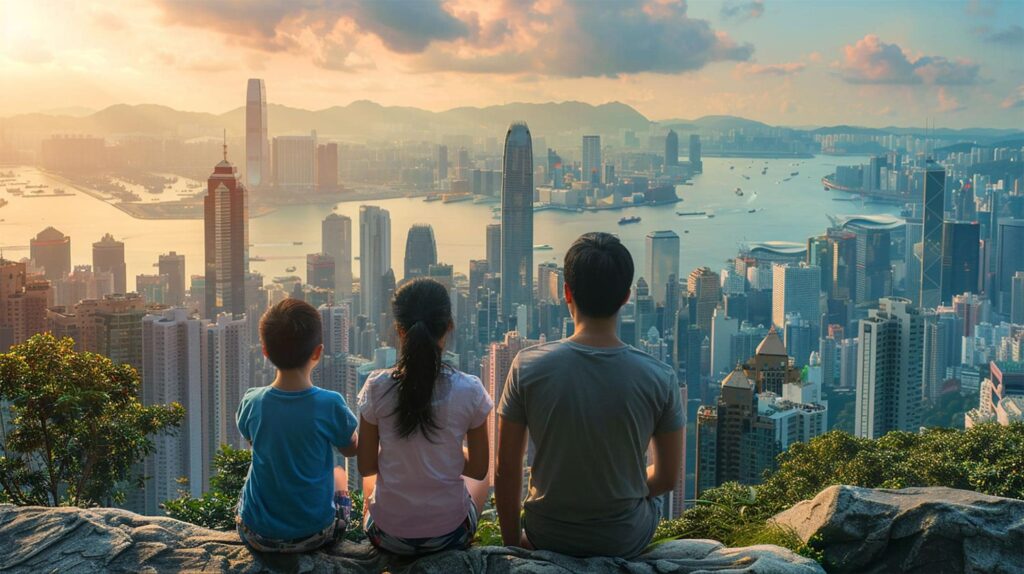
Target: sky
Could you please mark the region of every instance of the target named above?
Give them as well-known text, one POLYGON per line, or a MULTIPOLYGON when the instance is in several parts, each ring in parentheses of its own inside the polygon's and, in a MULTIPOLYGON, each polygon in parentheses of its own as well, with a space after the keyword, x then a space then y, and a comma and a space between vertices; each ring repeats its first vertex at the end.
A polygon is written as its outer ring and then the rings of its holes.
POLYGON ((788 126, 851 124, 869 126, 914 126, 1024 128, 1024 0, 704 0, 155 0, 0 0, 0 116, 53 110, 98 109, 115 104, 160 104, 183 110, 221 113, 244 104, 246 78, 265 78, 269 102, 314 110, 361 100, 435 110, 516 102, 581 101, 595 104, 621 100, 655 121, 727 114, 788 126))

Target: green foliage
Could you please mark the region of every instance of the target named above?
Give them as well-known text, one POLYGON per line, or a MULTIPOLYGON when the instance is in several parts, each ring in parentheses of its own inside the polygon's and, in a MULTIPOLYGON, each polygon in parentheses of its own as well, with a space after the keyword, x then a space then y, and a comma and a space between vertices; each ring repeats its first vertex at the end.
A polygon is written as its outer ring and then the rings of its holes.
POLYGON ((476 546, 504 546, 500 526, 495 510, 491 509, 487 509, 481 514, 473 544, 476 546))
POLYGON ((968 396, 964 396, 956 392, 952 392, 940 396, 935 403, 925 410, 922 425, 926 427, 944 427, 958 429, 964 429, 964 414, 969 410, 978 406, 978 397, 977 393, 968 396))
POLYGON ((235 508, 251 462, 251 451, 235 448, 222 444, 213 459, 213 474, 210 479, 210 490, 197 499, 185 492, 177 499, 165 501, 162 506, 168 516, 180 520, 208 528, 219 530, 231 530, 235 528, 235 508))
POLYGON ((143 478, 130 476, 132 466, 145 458, 154 448, 151 436, 173 430, 183 418, 185 410, 178 404, 145 406, 138 400, 139 374, 129 365, 118 365, 100 355, 76 352, 72 339, 57 339, 48 333, 35 336, 0 355, 0 399, 9 406, 0 410, 0 428, 6 431, 0 439, 0 486, 5 500, 20 505, 57 506, 61 505, 90 506, 124 500, 117 484, 140 488, 143 478))

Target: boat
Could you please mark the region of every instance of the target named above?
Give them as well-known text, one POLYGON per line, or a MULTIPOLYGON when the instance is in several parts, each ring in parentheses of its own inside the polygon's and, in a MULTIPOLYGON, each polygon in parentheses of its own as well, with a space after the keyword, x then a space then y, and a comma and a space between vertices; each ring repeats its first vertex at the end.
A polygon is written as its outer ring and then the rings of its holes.
POLYGON ((539 250, 537 251, 546 250, 553 250, 552 246, 548 244, 538 244, 540 245, 535 245, 533 246, 533 250, 539 250))
POLYGON ((734 192, 736 195, 742 197, 744 194, 741 188, 739 187, 737 187, 734 192))
POLYGON ((441 199, 441 196, 437 194, 430 194, 426 196, 425 196, 423 200, 425 202, 430 202, 437 201, 441 199))
POLYGON ((250 262, 265 262, 266 260, 264 257, 260 256, 250 256, 249 259, 250 262))
POLYGON ((465 201, 473 199, 473 195, 468 193, 457 193, 453 194, 446 194, 442 196, 441 201, 445 204, 457 202, 465 201))
POLYGON ((638 223, 641 221, 641 217, 637 216, 630 217, 625 217, 621 218, 618 222, 619 225, 624 225, 638 223))
POLYGON ((682 212, 678 211, 675 213, 679 216, 702 216, 707 215, 707 211, 700 211, 682 212))
POLYGON ((684 234, 688 234, 690 231, 688 230, 684 230, 684 234))
POLYGON ((729 169, 732 170, 734 170, 735 166, 731 165, 730 165, 729 169))
POLYGON ((747 180, 750 180, 750 177, 746 175, 743 175, 742 177, 747 180))
POLYGON ((290 266, 285 269, 285 271, 288 273, 292 273, 296 271, 296 267, 294 266, 290 266))
POLYGON ((304 245, 303 244, 303 242, 301 241, 293 241, 293 245, 298 246, 304 245))
POLYGON ((708 216, 706 217, 710 218, 714 218, 716 214, 710 213, 706 215, 708 216))
POLYGON ((792 177, 799 175, 799 172, 797 171, 793 171, 795 172, 791 172, 790 175, 792 177))
POLYGON ((748 210, 748 213, 756 213, 757 211, 757 209, 752 209, 748 210))

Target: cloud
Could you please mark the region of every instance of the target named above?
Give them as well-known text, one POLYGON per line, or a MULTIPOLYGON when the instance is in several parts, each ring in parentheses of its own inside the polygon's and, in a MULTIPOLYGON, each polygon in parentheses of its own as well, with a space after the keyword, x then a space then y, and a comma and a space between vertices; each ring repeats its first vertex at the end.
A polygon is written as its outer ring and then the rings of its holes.
POLYGON ((844 47, 844 59, 839 65, 844 79, 849 83, 862 84, 914 84, 947 85, 966 85, 978 83, 980 66, 966 60, 950 60, 941 56, 924 56, 914 57, 907 54, 900 46, 883 42, 875 35, 867 35, 855 43, 844 47))
POLYGON ((772 64, 765 65, 754 63, 740 63, 736 65, 736 71, 742 75, 767 76, 790 76, 800 73, 806 69, 806 64, 802 62, 788 62, 790 63, 772 64))
POLYGON ((1004 109, 1009 109, 1024 108, 1024 83, 1015 88, 1017 89, 1001 102, 1001 107, 1004 109))
POLYGON ((533 74, 566 77, 610 77, 641 72, 674 73, 697 69, 716 61, 746 61, 754 51, 751 45, 737 43, 724 33, 713 29, 707 21, 687 17, 685 0, 496 0, 485 15, 456 0, 251 0, 247 2, 181 2, 177 0, 156 0, 168 22, 209 29, 240 45, 262 52, 286 52, 308 56, 315 64, 327 69, 347 70, 366 65, 367 58, 357 52, 363 38, 375 37, 386 51, 403 56, 414 71, 451 71, 504 74, 533 74))
POLYGON ((956 96, 951 94, 944 88, 940 88, 937 93, 938 103, 939 103, 938 110, 940 112, 950 113, 962 111, 966 109, 966 106, 962 105, 956 96))
POLYGON ((41 45, 37 40, 23 41, 7 52, 11 59, 18 61, 25 64, 36 65, 46 64, 54 61, 54 55, 49 49, 41 45))
POLYGON ((984 37, 984 41, 997 44, 1020 45, 1024 44, 1024 27, 1018 24, 1014 24, 1004 29, 988 33, 984 37))
POLYGON ((721 17, 725 20, 744 21, 761 17, 764 11, 764 4, 763 0, 751 0, 747 1, 739 0, 726 0, 721 9, 721 17))

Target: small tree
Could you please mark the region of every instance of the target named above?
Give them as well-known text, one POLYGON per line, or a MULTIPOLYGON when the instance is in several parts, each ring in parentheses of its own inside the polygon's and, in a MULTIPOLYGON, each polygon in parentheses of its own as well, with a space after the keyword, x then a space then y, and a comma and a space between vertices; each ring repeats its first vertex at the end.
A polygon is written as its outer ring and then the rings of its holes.
POLYGON ((210 479, 210 489, 197 499, 186 492, 176 499, 165 501, 162 505, 167 515, 173 518, 208 528, 220 530, 229 530, 235 528, 235 508, 252 459, 251 451, 234 448, 224 443, 213 457, 213 474, 210 479))
POLYGON ((138 399, 139 375, 131 366, 114 364, 110 359, 96 354, 75 351, 70 338, 57 339, 48 333, 35 336, 0 355, 0 404, 0 487, 6 500, 18 505, 89 506, 124 500, 116 485, 121 482, 140 488, 144 477, 130 477, 131 467, 153 451, 152 435, 173 430, 183 418, 184 410, 179 404, 144 406, 138 399))

